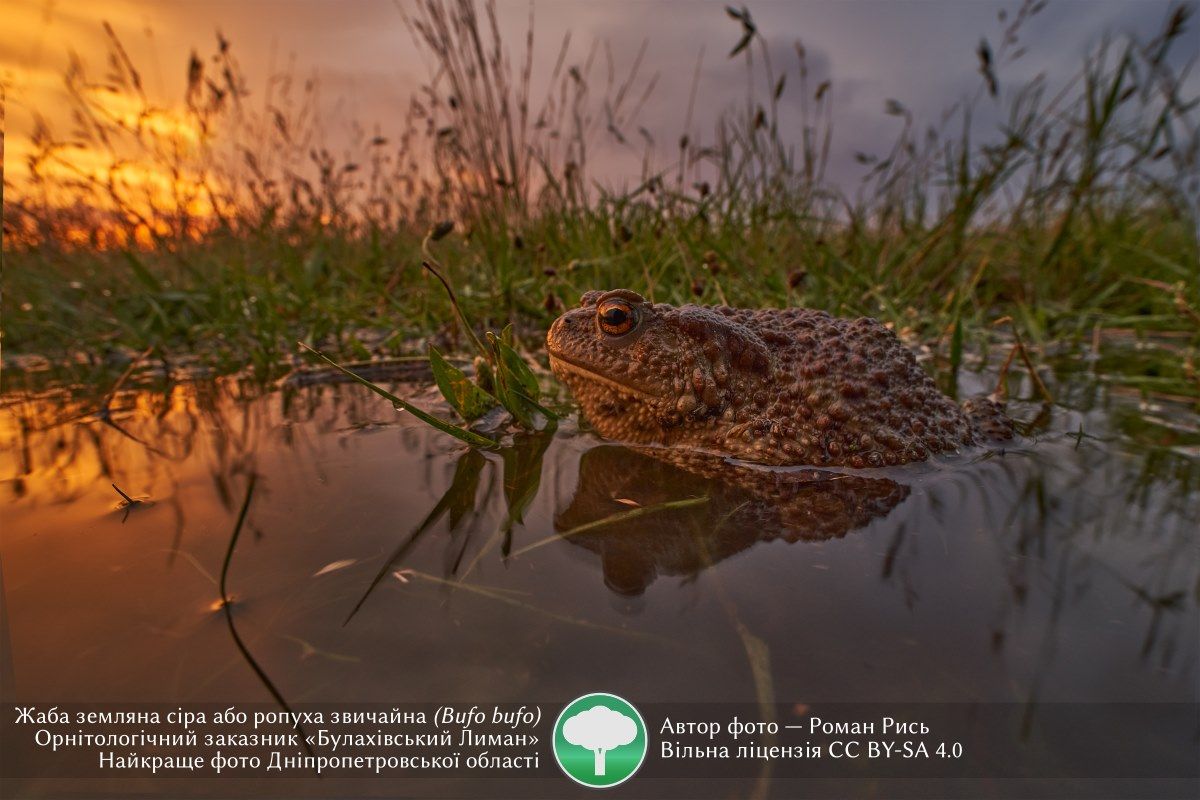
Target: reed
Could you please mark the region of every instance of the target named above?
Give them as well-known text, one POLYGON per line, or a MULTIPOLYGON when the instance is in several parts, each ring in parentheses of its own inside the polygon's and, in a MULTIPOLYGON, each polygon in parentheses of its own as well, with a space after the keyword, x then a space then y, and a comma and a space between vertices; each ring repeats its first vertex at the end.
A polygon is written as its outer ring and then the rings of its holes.
POLYGON ((298 339, 340 359, 466 348, 445 291, 421 269, 423 232, 447 218, 456 230, 439 243, 439 260, 465 315, 485 331, 512 327, 530 351, 552 318, 589 288, 627 286, 660 301, 769 306, 801 304, 880 318, 960 366, 963 351, 981 353, 1007 333, 991 324, 1005 315, 1043 360, 1099 343, 1104 374, 1138 391, 1199 397, 1200 293, 1198 100, 1170 57, 1192 22, 1192 6, 1175 6, 1149 42, 1110 37, 1097 46, 1064 89, 1052 94, 1043 80, 1009 87, 1004 72, 1022 54, 1021 33, 1043 7, 1026 1, 1004 20, 995 42, 978 45, 978 90, 950 105, 942 123, 926 130, 899 99, 887 102, 900 130, 889 150, 859 156, 867 175, 853 191, 834 185, 826 172, 837 132, 830 80, 813 81, 802 42, 789 63, 775 63, 750 11, 731 9, 730 57, 745 62, 748 95, 727 109, 713 131, 697 131, 688 111, 671 153, 638 128, 638 112, 653 100, 654 76, 643 74, 641 58, 618 66, 602 43, 580 52, 568 35, 546 80, 533 81, 534 17, 515 55, 500 35, 495 4, 462 0, 422 0, 402 20, 433 68, 396 132, 364 129, 347 157, 320 148, 319 81, 277 74, 251 94, 230 42, 220 38, 207 56, 188 54, 186 96, 164 107, 145 95, 139 73, 110 27, 111 56, 102 79, 77 60, 65 76, 78 129, 64 135, 39 122, 27 183, 4 182, 5 358, 37 353, 60 365, 101 363, 153 348, 158 357, 224 372, 248 369, 268 378, 296 364, 298 339), (589 153, 606 138, 644 149, 644 170, 636 187, 618 193, 594 181, 589 153), (1005 109, 1005 124, 981 135, 970 122, 985 102, 1005 109), (779 106, 795 94, 802 113, 799 130, 782 128, 779 106))

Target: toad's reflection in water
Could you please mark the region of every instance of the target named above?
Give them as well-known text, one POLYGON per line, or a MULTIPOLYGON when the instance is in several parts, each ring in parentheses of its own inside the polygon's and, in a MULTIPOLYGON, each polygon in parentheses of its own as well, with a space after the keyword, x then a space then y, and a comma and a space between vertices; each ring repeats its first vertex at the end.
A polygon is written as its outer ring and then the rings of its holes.
POLYGON ((14 672, 28 696, 98 700, 274 700, 223 624, 218 583, 250 475, 260 476, 227 576, 237 634, 287 702, 491 697, 502 691, 520 703, 537 686, 560 696, 622 673, 630 693, 725 702, 751 693, 741 630, 768 647, 776 696, 943 702, 1194 701, 1198 659, 1196 519, 1200 519, 1200 435, 1186 438, 1123 406, 1051 410, 1037 445, 887 470, 820 475, 811 468, 760 468, 722 462, 670 463, 594 439, 568 422, 552 434, 515 436, 496 452, 468 450, 355 386, 315 384, 271 393, 228 381, 125 390, 108 399, 115 428, 96 420, 98 402, 23 394, 0 400, 0 493, 7 489, 0 540, 14 672), (155 500, 122 523, 112 482, 131 495, 155 500), (622 642, 596 657, 597 634, 622 642))
POLYGON ((790 543, 840 538, 887 514, 908 497, 909 487, 886 478, 861 476, 811 469, 773 469, 748 466, 704 454, 633 449, 619 446, 598 446, 581 454, 578 483, 569 505, 554 517, 556 530, 571 542, 599 554, 606 585, 619 595, 640 596, 660 575, 690 577, 762 541, 783 540, 790 543), (705 503, 640 515, 622 514, 631 507, 647 509, 685 497, 709 498, 705 503))

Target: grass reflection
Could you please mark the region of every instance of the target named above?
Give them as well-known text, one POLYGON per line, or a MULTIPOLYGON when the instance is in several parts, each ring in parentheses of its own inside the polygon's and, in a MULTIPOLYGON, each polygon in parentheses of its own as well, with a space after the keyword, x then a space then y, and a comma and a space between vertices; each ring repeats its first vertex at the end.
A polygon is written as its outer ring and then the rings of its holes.
MULTIPOLYGON (((686 587, 690 597, 712 597, 716 580, 739 592, 749 564, 766 596, 792 579, 806 592, 798 567, 829 569, 849 583, 865 575, 884 591, 868 600, 914 618, 946 622, 955 610, 937 606, 948 586, 959 585, 963 631, 942 630, 924 643, 976 641, 1009 680, 1012 698, 1035 706, 1062 693, 1062 671, 1087 645, 1176 684, 1196 676, 1196 587, 1200 582, 1195 533, 1200 514, 1196 421, 1187 409, 1150 395, 1135 405, 1088 373, 1085 362, 1069 373, 1063 361, 1043 374, 1056 403, 1047 405, 1027 377, 1010 372, 1010 407, 1026 424, 1027 437, 1004 448, 903 470, 848 475, 803 469, 767 470, 696 457, 676 458, 594 442, 569 424, 554 433, 516 434, 492 452, 461 447, 404 419, 367 392, 306 377, 270 388, 248 380, 183 381, 143 366, 107 375, 95 390, 30 387, 0 397, 0 466, 17 524, 5 527, 6 544, 55 526, 54 536, 76 535, 67 519, 112 519, 113 483, 131 498, 153 496, 157 507, 131 516, 126 529, 73 539, 74 551, 130 559, 146 534, 163 533, 146 551, 172 562, 181 554, 204 575, 216 578, 221 556, 254 558, 245 545, 265 516, 245 514, 229 542, 208 537, 209 520, 241 515, 251 496, 260 512, 280 515, 295 556, 258 565, 254 578, 305 586, 319 566, 353 559, 357 566, 320 579, 320 608, 333 609, 332 627, 345 641, 329 649, 370 669, 374 659, 350 644, 386 619, 399 630, 413 623, 385 613, 402 576, 435 600, 466 594, 478 619, 503 620, 522 630, 541 617, 572 627, 605 626, 606 605, 593 606, 597 589, 617 608, 644 615, 637 626, 611 628, 656 633, 648 623, 686 587), (938 571, 966 554, 979 559, 970 577, 938 571), (271 499, 261 493, 264 459, 271 459, 271 499), (853 563, 815 556, 830 552, 855 553, 853 563), (99 418, 103 408, 119 429, 99 418), (343 531, 341 519, 361 521, 343 531)), ((777 665, 791 652, 763 611, 736 595, 736 616, 777 665)), ((221 608, 240 656, 266 685, 239 631, 226 562, 220 581, 221 608)), ((990 374, 963 370, 964 395, 995 381, 990 374)), ((286 635, 326 647, 311 631, 298 629, 286 635)), ((943 666, 963 687, 973 680, 943 666)))
MULTIPOLYGON (((237 649, 259 680, 282 709, 288 713, 289 718, 297 719, 295 713, 274 683, 251 653, 239 634, 234 619, 234 602, 227 589, 227 580, 234 553, 253 498, 258 475, 251 473, 247 484, 246 491, 230 539, 222 566, 219 581, 219 588, 222 609, 233 641, 237 649)), ((313 752, 303 728, 297 721, 294 726, 299 731, 303 746, 311 757, 313 752)))

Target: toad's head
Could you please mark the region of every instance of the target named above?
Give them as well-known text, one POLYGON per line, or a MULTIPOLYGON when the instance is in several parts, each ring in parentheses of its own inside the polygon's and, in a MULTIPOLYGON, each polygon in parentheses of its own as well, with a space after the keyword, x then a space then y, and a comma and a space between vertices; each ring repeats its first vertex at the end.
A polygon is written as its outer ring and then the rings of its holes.
POLYGON ((746 398, 769 381, 772 358, 765 344, 753 331, 710 307, 655 305, 631 290, 619 289, 605 292, 591 291, 584 294, 578 307, 563 314, 552 325, 546 340, 551 366, 578 401, 586 418, 604 437, 637 443, 658 443, 712 440, 713 425, 732 424, 746 398))

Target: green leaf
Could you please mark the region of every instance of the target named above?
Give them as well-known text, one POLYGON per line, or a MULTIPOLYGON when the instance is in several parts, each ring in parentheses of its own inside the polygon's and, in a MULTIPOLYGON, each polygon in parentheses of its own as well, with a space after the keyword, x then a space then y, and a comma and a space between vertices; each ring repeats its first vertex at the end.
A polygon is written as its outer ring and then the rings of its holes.
POLYGON ((542 430, 555 423, 557 415, 540 405, 536 399, 539 395, 537 380, 528 365, 512 347, 494 333, 488 332, 488 339, 494 351, 496 370, 496 386, 498 399, 520 425, 528 430, 542 430))
POLYGON ((538 430, 540 426, 536 411, 526 399, 517 392, 512 391, 503 378, 497 383, 497 395, 501 404, 513 417, 519 425, 528 430, 538 430))
POLYGON ((472 421, 478 418, 497 405, 499 401, 480 387, 458 368, 450 364, 436 348, 429 346, 429 360, 435 381, 441 393, 448 403, 466 420, 472 421))
POLYGON ((530 399, 536 401, 540 393, 540 388, 536 377, 528 365, 512 345, 512 325, 504 327, 500 338, 489 332, 488 339, 495 349, 497 356, 497 361, 501 375, 511 378, 512 385, 530 399))
POLYGON ((302 342, 297 342, 301 347, 317 356, 331 366, 377 394, 392 402, 394 406, 403 409, 429 425, 470 445, 492 449, 498 447, 495 442, 471 431, 466 430, 438 418, 393 394, 338 364, 322 353, 302 342))

